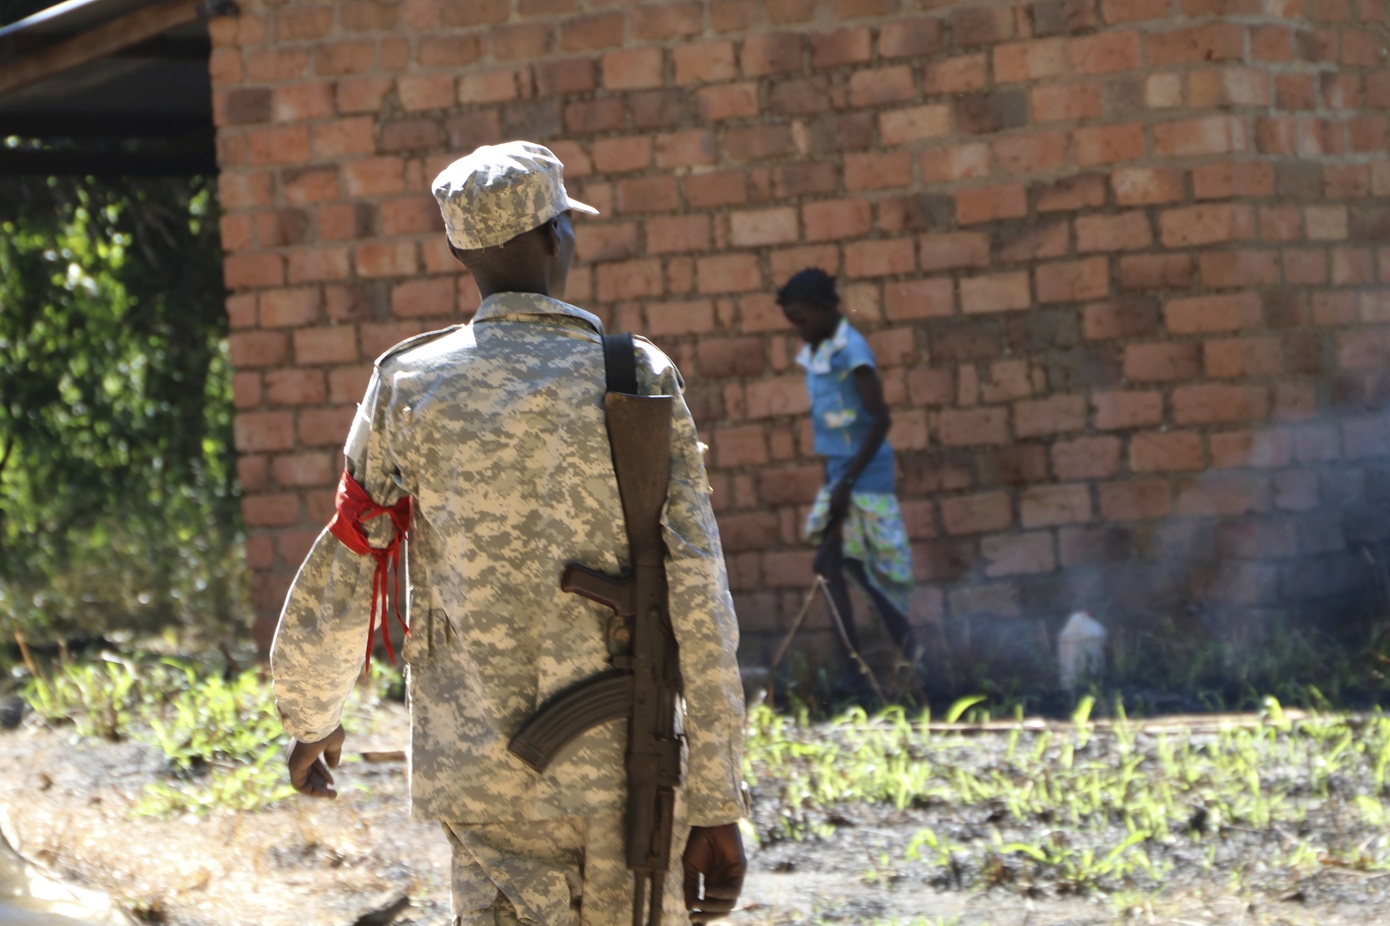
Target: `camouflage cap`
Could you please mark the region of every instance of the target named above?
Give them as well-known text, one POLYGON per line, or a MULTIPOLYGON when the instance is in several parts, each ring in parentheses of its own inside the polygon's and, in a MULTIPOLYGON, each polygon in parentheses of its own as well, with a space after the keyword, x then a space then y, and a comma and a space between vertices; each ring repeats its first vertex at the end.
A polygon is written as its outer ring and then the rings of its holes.
POLYGON ((563 182, 563 164, 548 148, 531 142, 514 141, 496 145, 483 146, 446 167, 433 181, 432 191, 440 207, 449 240, 459 249, 470 250, 498 245, 540 226, 569 209, 597 215, 599 210, 569 198, 563 182))

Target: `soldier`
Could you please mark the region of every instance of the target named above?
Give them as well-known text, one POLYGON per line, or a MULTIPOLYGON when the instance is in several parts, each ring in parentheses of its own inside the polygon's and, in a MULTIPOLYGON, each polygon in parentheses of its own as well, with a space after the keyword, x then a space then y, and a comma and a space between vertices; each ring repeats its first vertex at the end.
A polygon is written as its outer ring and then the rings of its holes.
MULTIPOLYGON (((292 785, 307 796, 331 797, 345 732, 340 724, 342 706, 379 625, 383 637, 401 559, 409 559, 408 631, 404 648, 413 729, 411 738, 411 809, 417 819, 440 820, 453 847, 453 923, 611 926, 632 921, 631 878, 624 866, 622 808, 624 795, 624 725, 604 724, 587 732, 542 774, 525 766, 506 748, 515 731, 553 694, 610 666, 612 613, 575 595, 562 593, 559 578, 569 562, 621 573, 629 554, 603 413, 605 375, 599 318, 561 300, 574 249, 571 213, 597 211, 568 197, 560 161, 546 148, 523 141, 483 147, 447 167, 433 182, 451 249, 474 277, 483 299, 472 323, 413 337, 380 357, 345 444, 345 466, 332 523, 324 529, 293 582, 271 650, 276 700, 284 727, 293 738, 288 763, 292 785)), ((676 396, 667 505, 663 517, 672 621, 684 680, 685 784, 677 801, 676 846, 684 844, 683 872, 668 877, 667 899, 683 897, 693 922, 703 922, 731 911, 742 884, 744 857, 737 822, 747 811, 741 777, 743 703, 736 661, 737 625, 694 423, 681 398, 682 378, 666 355, 643 339, 636 340, 640 392, 676 396)), ((687 922, 678 899, 667 906, 665 923, 687 922)))

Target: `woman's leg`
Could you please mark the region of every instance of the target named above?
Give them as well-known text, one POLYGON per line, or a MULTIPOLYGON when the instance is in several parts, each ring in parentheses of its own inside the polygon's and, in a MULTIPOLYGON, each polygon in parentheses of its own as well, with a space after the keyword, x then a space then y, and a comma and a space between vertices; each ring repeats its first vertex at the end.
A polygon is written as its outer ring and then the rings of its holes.
POLYGON ((863 562, 855 559, 844 559, 842 574, 847 571, 857 584, 861 586, 870 597, 899 649, 900 654, 909 662, 915 662, 919 658, 918 647, 915 634, 908 619, 868 578, 863 562))

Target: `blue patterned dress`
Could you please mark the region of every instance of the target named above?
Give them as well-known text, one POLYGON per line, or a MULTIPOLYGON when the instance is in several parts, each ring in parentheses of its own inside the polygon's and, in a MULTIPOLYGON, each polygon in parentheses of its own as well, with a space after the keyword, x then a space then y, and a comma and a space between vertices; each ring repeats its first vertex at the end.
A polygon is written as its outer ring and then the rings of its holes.
MULTIPOLYGON (((876 367, 873 351, 862 335, 843 318, 832 336, 814 348, 804 345, 795 359, 806 371, 816 453, 825 458, 826 482, 818 494, 805 525, 805 538, 818 544, 828 524, 831 488, 842 478, 871 430, 871 419, 860 398, 853 371, 861 366, 876 367)), ((909 615, 913 580, 909 541, 895 492, 893 450, 886 439, 853 485, 850 507, 843 526, 843 556, 863 562, 868 579, 903 615, 909 615)))

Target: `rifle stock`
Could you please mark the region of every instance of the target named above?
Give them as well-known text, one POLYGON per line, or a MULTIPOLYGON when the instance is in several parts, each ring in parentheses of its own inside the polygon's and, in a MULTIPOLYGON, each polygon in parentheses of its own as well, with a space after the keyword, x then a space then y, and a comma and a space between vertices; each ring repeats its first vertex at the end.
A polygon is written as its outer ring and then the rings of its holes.
POLYGON ((626 759, 627 795, 625 825, 627 866, 635 875, 633 924, 659 926, 672 840, 675 789, 680 783, 681 740, 675 729, 676 705, 682 689, 677 642, 670 622, 661 514, 666 500, 670 464, 669 445, 674 398, 667 396, 637 396, 608 391, 604 403, 629 545, 630 575, 618 579, 574 563, 566 567, 561 588, 607 606, 629 622, 631 652, 614 663, 625 666, 595 675, 549 700, 513 737, 508 749, 537 771, 543 771, 565 745, 587 730, 620 717, 629 720, 626 759), (651 883, 650 900, 646 901, 646 884, 651 883))

